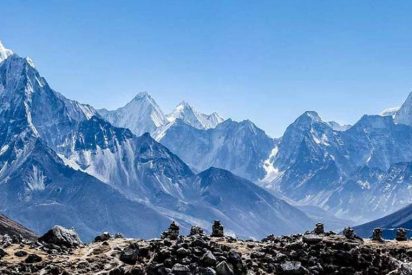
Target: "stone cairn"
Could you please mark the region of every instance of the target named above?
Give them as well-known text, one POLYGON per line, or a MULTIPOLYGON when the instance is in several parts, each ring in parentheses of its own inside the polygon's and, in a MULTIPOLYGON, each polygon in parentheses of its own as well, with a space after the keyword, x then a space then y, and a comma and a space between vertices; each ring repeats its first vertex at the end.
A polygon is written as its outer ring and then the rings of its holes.
POLYGON ((202 235, 204 235, 204 232, 202 228, 198 226, 192 226, 190 231, 189 236, 202 235))
POLYGON ((384 240, 382 236, 382 229, 380 228, 376 228, 373 230, 372 241, 383 242, 384 242, 384 240))
POLYGON ((343 231, 343 235, 348 239, 355 239, 355 236, 353 228, 349 227, 345 227, 343 231))
POLYGON ((220 221, 216 220, 215 220, 212 226, 212 232, 211 237, 224 237, 224 230, 223 226, 220 221))
POLYGON ((170 225, 168 229, 166 231, 162 233, 161 238, 162 239, 166 239, 175 240, 179 237, 180 231, 180 229, 178 225, 177 225, 174 220, 170 225))
MULTIPOLYGON (((170 225, 168 229, 161 234, 161 239, 177 240, 180 235, 180 229, 178 225, 173 221, 170 225)), ((211 237, 224 237, 224 228, 219 220, 215 220, 212 225, 212 230, 211 237)), ((342 232, 343 236, 350 240, 357 239, 362 240, 362 238, 358 237, 355 233, 353 228, 349 227, 345 227, 342 232)), ((374 228, 372 235, 371 240, 377 242, 384 242, 382 235, 382 228, 374 228)), ((398 228, 396 232, 396 241, 408 241, 407 231, 403 228, 398 228)), ((192 226, 190 230, 189 236, 205 236, 204 230, 198 226, 192 226)), ((324 224, 322 223, 317 223, 313 231, 305 234, 311 233, 317 235, 325 235, 324 224)), ((275 235, 271 235, 266 238, 263 241, 267 239, 267 241, 275 239, 275 235)), ((106 237, 104 232, 101 236, 95 237, 101 239, 102 236, 106 237)), ((328 235, 329 233, 325 234, 328 235)))
POLYGON ((399 241, 407 241, 407 234, 405 229, 403 228, 398 228, 396 234, 396 240, 399 241))
POLYGON ((319 235, 323 234, 325 233, 324 229, 324 225, 322 223, 318 223, 315 225, 315 229, 313 231, 314 234, 319 235))

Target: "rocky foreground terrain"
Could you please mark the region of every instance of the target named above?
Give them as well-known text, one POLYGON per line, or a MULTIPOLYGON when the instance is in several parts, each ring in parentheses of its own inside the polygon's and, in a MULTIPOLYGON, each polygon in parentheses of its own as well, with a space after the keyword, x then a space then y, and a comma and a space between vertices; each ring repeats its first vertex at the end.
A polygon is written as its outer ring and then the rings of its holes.
POLYGON ((224 235, 223 227, 219 222, 215 222, 210 236, 203 233, 201 228, 193 227, 189 236, 179 236, 179 227, 174 223, 162 234, 161 238, 149 240, 127 239, 119 234, 115 235, 104 233, 96 237, 94 242, 86 245, 82 244, 75 231, 56 226, 37 240, 29 240, 17 235, 11 236, 7 234, 0 236, 0 274, 66 274, 108 274, 112 275, 135 274, 174 274, 179 275, 200 274, 209 275, 218 274, 222 275, 241 274, 412 274, 412 241, 407 240, 397 241, 383 241, 375 234, 375 241, 358 238, 351 229, 346 229, 342 235, 323 231, 322 225, 317 225, 314 231, 299 235, 277 237, 269 236, 261 241, 240 240, 224 235))

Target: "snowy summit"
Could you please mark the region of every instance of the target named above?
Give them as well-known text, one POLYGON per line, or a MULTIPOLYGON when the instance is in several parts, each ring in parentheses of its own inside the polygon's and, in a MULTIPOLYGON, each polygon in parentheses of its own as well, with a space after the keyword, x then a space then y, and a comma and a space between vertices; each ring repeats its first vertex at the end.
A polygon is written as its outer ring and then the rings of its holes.
POLYGON ((4 61, 6 59, 14 53, 10 50, 4 47, 4 46, 0 40, 0 62, 4 61))

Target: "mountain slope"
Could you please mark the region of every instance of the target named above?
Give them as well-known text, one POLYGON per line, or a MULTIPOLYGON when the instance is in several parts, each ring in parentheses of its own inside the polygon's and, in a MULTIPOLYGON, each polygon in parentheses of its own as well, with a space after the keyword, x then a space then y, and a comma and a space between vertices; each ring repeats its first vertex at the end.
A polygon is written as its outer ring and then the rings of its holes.
POLYGON ((169 221, 155 211, 139 203, 128 200, 119 193, 109 186, 86 174, 67 167, 54 152, 37 139, 32 141, 32 148, 20 165, 18 170, 9 175, 7 179, 0 183, 0 193, 4 195, 0 203, 0 209, 9 216, 24 224, 40 234, 55 224, 62 225, 75 228, 85 240, 89 240, 98 233, 104 230, 115 232, 122 232, 129 236, 142 236, 151 237, 154 232, 160 233, 169 221))
POLYGON ((4 235, 7 234, 10 236, 20 236, 20 235, 24 238, 31 240, 33 240, 37 239, 37 237, 35 233, 29 229, 18 223, 1 214, 0 215, 0 235, 4 235))
POLYGON ((181 120, 177 120, 166 128, 156 133, 155 138, 161 143, 172 150, 183 160, 196 170, 201 171, 213 166, 214 167, 223 168, 248 179, 255 180, 264 176, 264 160, 268 158, 270 152, 274 145, 275 141, 266 135, 265 132, 255 126, 252 122, 248 121, 236 122, 229 119, 218 125, 214 128, 206 130, 197 129, 190 126, 181 120))
POLYGON ((412 202, 409 196, 408 169, 403 169, 400 163, 407 162, 412 159, 412 127, 402 124, 396 124, 391 116, 363 116, 355 125, 344 131, 336 131, 329 124, 325 122, 314 112, 306 112, 287 128, 269 162, 274 173, 262 185, 294 200, 302 204, 315 205, 336 214, 341 218, 354 219, 360 222, 376 218, 394 211, 412 202))
POLYGON ((313 225, 313 221, 307 217, 304 213, 282 200, 278 199, 267 191, 257 186, 251 182, 234 175, 226 170, 214 168, 209 169, 197 175, 194 184, 196 191, 195 201, 211 208, 217 208, 223 216, 219 217, 228 228, 236 228, 235 232, 244 237, 263 237, 270 232, 277 234, 283 234, 286 232, 301 232, 309 229, 313 225), (242 225, 238 229, 232 225, 242 225))
MULTIPOLYGON (((189 223, 210 223, 210 219, 217 218, 228 221, 229 227, 234 233, 252 237, 261 236, 280 230, 302 230, 308 219, 303 213, 277 199, 249 182, 254 188, 245 188, 244 179, 232 178, 233 192, 238 187, 245 192, 252 192, 242 204, 253 206, 264 197, 265 207, 274 207, 268 213, 256 207, 262 213, 254 213, 255 221, 265 223, 256 233, 249 229, 251 219, 232 219, 233 211, 228 211, 242 206, 233 198, 226 200, 224 205, 214 205, 198 199, 198 190, 195 184, 200 176, 196 176, 182 160, 147 134, 137 137, 128 129, 115 127, 105 120, 92 108, 67 99, 50 88, 28 59, 12 55, 0 64, 0 193, 5 197, 0 202, 0 210, 21 222, 40 232, 57 223, 70 227, 74 225, 84 239, 89 239, 99 231, 119 231, 131 236, 152 237, 158 235, 171 219, 176 219, 186 230, 189 223), (294 217, 284 217, 278 209, 282 205, 305 224, 277 226, 275 222, 269 225, 266 218, 277 218, 281 220, 294 217)), ((242 132, 260 132, 250 123, 240 123, 233 136, 242 135, 242 132)), ((219 189, 213 189, 211 196, 220 197, 219 189)), ((257 148, 259 143, 252 140, 251 144, 257 148)))
POLYGON ((4 47, 4 46, 1 42, 0 40, 0 62, 1 62, 6 59, 14 53, 10 50, 4 47))
POLYGON ((402 105, 394 114, 394 120, 396 123, 403 124, 410 126, 412 126, 412 92, 411 92, 404 103, 402 105))
POLYGON ((364 237, 370 237, 374 228, 381 228, 383 232, 383 237, 387 239, 394 239, 396 235, 396 228, 402 228, 409 229, 408 236, 411 237, 412 235, 410 231, 412 228, 412 205, 409 205, 393 213, 379 219, 358 226, 354 228, 357 234, 364 237))

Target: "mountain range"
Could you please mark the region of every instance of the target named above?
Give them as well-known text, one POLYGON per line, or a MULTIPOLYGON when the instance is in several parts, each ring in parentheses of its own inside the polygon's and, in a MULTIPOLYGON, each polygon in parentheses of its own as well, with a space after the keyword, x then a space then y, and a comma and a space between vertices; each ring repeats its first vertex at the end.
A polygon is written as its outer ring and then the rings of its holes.
POLYGON ((280 138, 271 137, 249 120, 239 121, 224 119, 215 112, 207 116, 184 101, 169 113, 164 113, 154 99, 147 93, 140 93, 124 106, 114 110, 100 109, 68 99, 52 89, 44 78, 40 75, 31 59, 20 57, 0 44, 0 191, 4 199, 0 200, 0 211, 39 233, 58 223, 69 227, 74 226, 86 240, 101 231, 118 231, 134 237, 156 237, 172 219, 178 221, 186 231, 191 223, 207 228, 211 220, 218 219, 224 223, 230 233, 237 236, 258 238, 271 233, 282 234, 307 230, 314 221, 323 221, 340 227, 346 224, 364 223, 383 217, 411 204, 412 128, 412 93, 400 107, 388 109, 379 115, 365 115, 353 125, 344 125, 331 121, 325 121, 314 111, 305 112, 294 121, 280 138))
MULTIPOLYGON (((405 168, 412 159, 412 94, 407 99, 401 107, 384 111, 381 115, 365 115, 353 125, 344 125, 331 121, 323 121, 318 113, 312 111, 306 112, 296 119, 286 130, 281 138, 272 138, 252 122, 248 120, 238 122, 228 119, 209 127, 205 127, 186 118, 195 116, 189 114, 198 113, 186 103, 180 104, 172 114, 180 113, 165 124, 150 132, 153 137, 177 155, 195 171, 201 171, 210 167, 216 167, 228 170, 249 180, 296 205, 303 206, 316 206, 344 220, 350 220, 354 223, 360 223, 376 219, 395 211, 411 203, 410 182, 405 168)), ((153 102, 151 96, 144 94, 153 102)), ((138 126, 145 128, 144 124, 138 126)))
MULTIPOLYGON (((70 100, 52 89, 44 78, 40 75, 30 58, 23 58, 1 46, 0 75, 0 176, 0 211, 38 233, 42 233, 55 224, 76 228, 84 240, 89 240, 100 231, 121 232, 127 236, 148 238, 158 236, 171 220, 176 220, 185 232, 192 223, 208 228, 211 221, 217 219, 224 223, 228 233, 238 236, 259 238, 271 233, 282 234, 301 231, 310 227, 313 221, 301 211, 248 180, 237 176, 228 171, 217 168, 209 168, 202 172, 195 171, 167 148, 152 138, 147 132, 159 122, 167 124, 186 120, 195 123, 192 116, 163 116, 154 107, 147 94, 139 94, 131 104, 114 112, 96 111, 93 107, 70 100), (130 124, 128 129, 113 125, 105 115, 109 114, 117 122, 134 121, 132 116, 139 114, 136 126, 143 122, 151 122, 139 131, 146 132, 139 137, 137 129, 130 124), (141 105, 140 112, 126 112, 127 108, 137 108, 141 105), (128 117, 117 115, 117 111, 128 117)), ((206 116, 193 112, 205 129, 222 120, 216 115, 206 116)))

